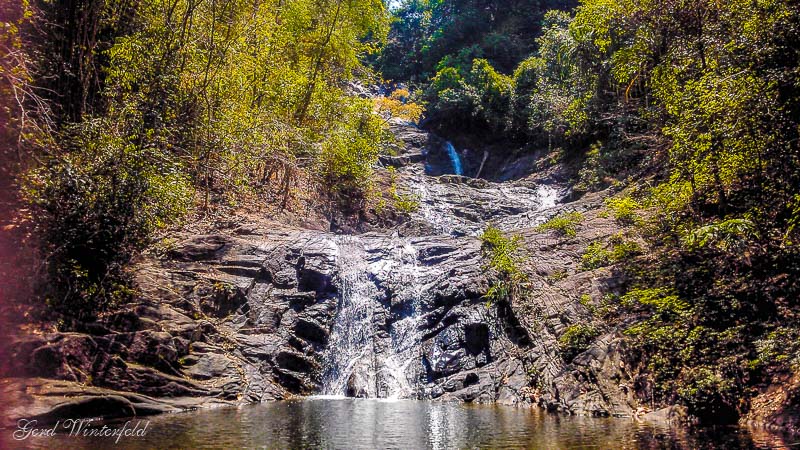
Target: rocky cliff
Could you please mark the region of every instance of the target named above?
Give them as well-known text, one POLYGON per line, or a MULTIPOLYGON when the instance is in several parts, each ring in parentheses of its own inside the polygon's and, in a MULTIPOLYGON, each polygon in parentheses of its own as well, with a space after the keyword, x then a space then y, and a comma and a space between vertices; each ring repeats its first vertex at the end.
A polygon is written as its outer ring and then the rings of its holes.
MULTIPOLYGON (((399 188, 420 202, 410 219, 396 228, 349 236, 300 228, 269 220, 234 218, 205 234, 178 232, 156 245, 136 264, 137 299, 75 333, 15 333, 3 358, 9 361, 0 386, 13 408, 4 415, 7 422, 31 415, 44 419, 67 415, 140 415, 213 405, 263 401, 323 393, 356 396, 392 396, 473 402, 532 403, 568 413, 629 416, 639 408, 634 377, 623 364, 624 342, 613 329, 603 332, 576 355, 564 355, 558 341, 570 325, 590 321, 592 305, 585 299, 598 299, 620 287, 621 279, 611 268, 580 270, 580 256, 591 241, 608 239, 619 227, 599 212, 604 193, 590 194, 575 202, 557 201, 568 197, 557 172, 500 183, 433 173, 445 171, 440 140, 410 125, 392 125, 401 142, 396 156, 382 158, 382 164, 398 167, 399 188), (525 295, 513 301, 487 302, 484 296, 492 282, 477 235, 489 223, 522 237, 527 252, 525 295), (586 218, 574 238, 562 238, 534 227, 563 211, 581 211, 586 218)), ((505 169, 520 172, 513 164, 505 169)))

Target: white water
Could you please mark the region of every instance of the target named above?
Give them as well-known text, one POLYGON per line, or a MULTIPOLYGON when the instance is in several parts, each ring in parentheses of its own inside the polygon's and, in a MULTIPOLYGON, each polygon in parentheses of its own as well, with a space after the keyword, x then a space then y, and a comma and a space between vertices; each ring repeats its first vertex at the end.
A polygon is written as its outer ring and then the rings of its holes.
POLYGON ((454 173, 455 174, 460 176, 463 175, 463 171, 461 159, 451 142, 447 141, 445 144, 445 148, 449 157, 451 161, 454 173))
POLYGON ((367 239, 356 236, 341 236, 334 239, 338 248, 337 261, 339 268, 338 285, 341 292, 337 314, 329 343, 329 350, 326 356, 326 370, 323 376, 323 395, 381 398, 408 398, 415 394, 419 370, 421 334, 418 325, 419 317, 417 313, 422 295, 417 278, 417 251, 410 241, 396 237, 367 239), (402 303, 407 306, 401 318, 391 323, 388 332, 390 339, 378 339, 377 327, 386 321, 377 314, 387 314, 380 302, 387 302, 387 292, 378 285, 388 285, 393 291, 393 301, 402 303))
MULTIPOLYGON (((337 284, 339 291, 339 303, 326 354, 321 393, 324 397, 415 398, 419 390, 419 381, 423 373, 422 359, 421 304, 425 300, 417 247, 414 238, 400 237, 396 234, 337 236, 331 239, 337 250, 337 284)), ((414 219, 427 224, 437 236, 478 236, 489 224, 507 230, 535 225, 543 220, 541 211, 555 206, 559 195, 555 188, 521 183, 494 183, 482 180, 434 178, 420 172, 420 165, 404 168, 404 189, 418 198, 420 208, 413 215, 414 219)), ((456 173, 460 173, 461 161, 451 144, 446 144, 456 173)))
POLYGON ((464 184, 459 187, 459 195, 467 195, 467 200, 454 193, 453 184, 438 182, 426 175, 415 174, 409 176, 410 193, 418 199, 419 209, 413 213, 414 217, 429 225, 436 234, 478 236, 490 225, 497 227, 505 231, 535 226, 541 223, 545 218, 540 212, 555 206, 560 196, 559 191, 552 186, 540 185, 533 187, 522 185, 482 182, 483 187, 474 187, 464 184))

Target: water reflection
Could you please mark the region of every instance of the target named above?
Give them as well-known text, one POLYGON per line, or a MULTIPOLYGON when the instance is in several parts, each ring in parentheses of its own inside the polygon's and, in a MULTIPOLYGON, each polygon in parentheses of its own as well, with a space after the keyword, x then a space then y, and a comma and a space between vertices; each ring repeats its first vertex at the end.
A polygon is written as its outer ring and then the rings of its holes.
MULTIPOLYGON (((147 436, 136 440, 127 437, 114 447, 135 449, 154 448, 324 448, 358 449, 397 448, 407 449, 498 448, 564 449, 571 448, 629 449, 640 448, 795 448, 798 444, 767 433, 751 435, 737 429, 718 429, 692 433, 632 422, 624 419, 604 419, 548 415, 536 409, 400 400, 390 401, 320 397, 298 400, 158 416, 151 418, 147 436)), ((30 439, 22 443, 12 441, 10 430, 3 430, 0 448, 61 448, 94 449, 113 446, 113 439, 71 437, 62 435, 55 438, 30 439)))

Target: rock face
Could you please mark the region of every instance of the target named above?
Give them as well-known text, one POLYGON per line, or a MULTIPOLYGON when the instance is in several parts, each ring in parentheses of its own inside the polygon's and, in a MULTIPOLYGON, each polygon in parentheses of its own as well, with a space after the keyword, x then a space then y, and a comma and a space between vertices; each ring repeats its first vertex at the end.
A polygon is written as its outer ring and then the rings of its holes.
POLYGON ((629 415, 638 405, 621 361, 622 341, 611 329, 569 362, 560 353, 558 339, 569 325, 590 319, 587 306, 578 301, 584 295, 599 299, 619 283, 607 268, 585 273, 577 269, 581 254, 590 241, 606 238, 616 231, 612 221, 596 215, 603 196, 596 193, 569 205, 554 204, 563 191, 523 181, 501 184, 444 175, 436 178, 425 176, 420 162, 436 151, 436 139, 413 127, 393 125, 404 146, 399 155, 382 160, 398 167, 404 191, 418 194, 421 206, 412 221, 394 230, 345 237, 263 221, 242 224, 205 235, 175 234, 163 250, 146 255, 136 266, 135 274, 140 294, 136 301, 106 316, 79 333, 21 334, 9 345, 2 390, 20 406, 6 414, 6 421, 33 414, 45 420, 63 412, 100 411, 107 416, 156 413, 214 404, 267 401, 321 392, 354 396, 393 396, 474 402, 533 403, 570 413, 629 415), (512 302, 487 303, 484 297, 492 282, 477 235, 490 221, 521 234, 530 253, 528 294, 512 302), (577 238, 564 240, 530 228, 563 210, 582 210, 588 219, 577 238))

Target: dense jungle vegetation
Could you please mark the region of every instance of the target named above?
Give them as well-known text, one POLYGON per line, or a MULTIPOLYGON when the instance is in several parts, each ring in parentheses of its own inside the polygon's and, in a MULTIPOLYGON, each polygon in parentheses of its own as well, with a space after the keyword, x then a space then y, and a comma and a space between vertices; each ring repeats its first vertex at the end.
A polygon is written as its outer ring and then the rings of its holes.
POLYGON ((47 300, 55 310, 93 312, 128 295, 124 266, 156 230, 181 220, 192 211, 206 211, 253 193, 284 206, 301 190, 332 198, 343 198, 356 207, 363 201, 381 142, 386 138, 382 117, 374 111, 373 101, 351 94, 353 83, 368 83, 371 75, 361 61, 379 48, 385 38, 388 16, 380 0, 280 1, 155 0, 143 2, 80 0, 5 4, 3 39, 3 91, 7 114, 6 141, 14 149, 22 195, 34 212, 32 216, 51 282, 47 300))
MULTIPOLYGON (((379 0, 95 0, 29 1, 3 3, 0 43, 4 187, 18 192, 30 217, 48 280, 42 299, 69 320, 84 320, 131 294, 125 267, 159 229, 248 198, 288 208, 298 199, 350 211, 362 210, 375 189, 373 166, 388 136, 382 108, 403 110, 403 95, 375 101, 356 93, 383 80, 406 84, 414 101, 425 106, 425 124, 445 134, 465 133, 504 143, 515 155, 545 151, 564 162, 579 162, 574 181, 576 195, 610 187, 620 193, 607 206, 627 232, 646 237, 648 251, 621 253, 617 269, 627 280, 626 289, 608 297, 594 327, 620 327, 635 350, 630 365, 657 404, 683 403, 700 418, 729 419, 747 411, 747 399, 762 385, 800 369, 800 4, 787 0, 547 0, 405 0, 389 8, 379 0)), ((589 258, 594 268, 615 261, 589 258)))
MULTIPOLYGON (((629 280, 627 289, 603 299, 598 321, 605 327, 620 326, 639 358, 629 363, 640 376, 637 390, 649 392, 658 404, 683 403, 699 418, 725 421, 747 411, 747 400, 761 384, 800 369, 800 255, 797 245, 800 234, 800 5, 786 1, 584 0, 572 11, 567 1, 542 14, 539 2, 507 1, 405 1, 397 11, 380 64, 385 74, 416 85, 416 96, 427 105, 428 125, 448 134, 464 130, 481 139, 505 139, 508 148, 548 149, 564 161, 578 159, 581 167, 574 179, 576 194, 610 187, 623 191, 607 205, 625 231, 645 236, 652 247, 646 254, 619 239, 608 251, 600 241, 588 247, 583 264, 588 269, 620 261, 619 271, 629 280), (540 28, 520 19, 520 9, 525 17, 540 23, 540 28)), ((564 217, 545 225, 558 228, 564 217)))

